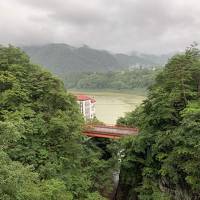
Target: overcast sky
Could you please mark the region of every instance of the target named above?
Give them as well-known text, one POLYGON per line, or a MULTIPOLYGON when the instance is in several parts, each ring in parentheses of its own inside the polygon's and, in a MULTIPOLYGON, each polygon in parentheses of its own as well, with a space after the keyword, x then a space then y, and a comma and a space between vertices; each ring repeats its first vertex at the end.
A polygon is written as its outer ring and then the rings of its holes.
POLYGON ((155 53, 160 54, 184 49, 194 41, 200 42, 200 0, 0 0, 0 44, 33 45, 51 43, 65 43, 76 46, 86 44, 94 48, 105 49, 114 52, 125 52, 137 51, 147 53, 155 53))

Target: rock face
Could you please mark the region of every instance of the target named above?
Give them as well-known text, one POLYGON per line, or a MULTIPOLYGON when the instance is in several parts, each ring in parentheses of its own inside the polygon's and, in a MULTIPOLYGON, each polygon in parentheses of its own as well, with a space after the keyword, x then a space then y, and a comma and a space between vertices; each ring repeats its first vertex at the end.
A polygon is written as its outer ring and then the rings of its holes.
POLYGON ((115 193, 112 198, 112 200, 131 200, 129 199, 134 200, 138 200, 136 194, 131 195, 131 196, 130 198, 129 192, 131 189, 130 185, 128 185, 124 183, 122 183, 123 181, 122 182, 122 177, 123 173, 121 172, 120 171, 118 184, 116 188, 115 193))
POLYGON ((85 45, 79 48, 75 47, 65 44, 46 44, 48 45, 36 46, 26 46, 21 48, 31 57, 32 62, 45 66, 53 72, 57 74, 61 74, 67 72, 100 72, 109 71, 141 66, 146 67, 165 64, 170 55, 164 55, 160 56, 141 54, 132 53, 131 55, 121 54, 113 54, 107 51, 103 50, 99 50, 93 49, 85 45))

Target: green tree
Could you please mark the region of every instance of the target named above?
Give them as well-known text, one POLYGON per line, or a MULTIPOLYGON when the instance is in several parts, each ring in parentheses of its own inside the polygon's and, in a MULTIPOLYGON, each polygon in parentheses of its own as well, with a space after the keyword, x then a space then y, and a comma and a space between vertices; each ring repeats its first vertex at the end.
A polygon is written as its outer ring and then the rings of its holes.
POLYGON ((98 151, 93 153, 89 146, 84 143, 85 140, 81 133, 84 122, 74 96, 66 92, 63 84, 60 80, 38 66, 30 63, 28 56, 19 49, 12 46, 6 47, 1 46, 0 49, 0 145, 0 160, 1 164, 0 169, 0 199, 11 200, 19 199, 20 200, 37 200, 78 199, 82 200, 92 198, 89 194, 91 193, 100 199, 99 187, 94 187, 94 181, 99 175, 93 171, 96 165, 90 166, 90 164, 95 164, 101 155, 98 151))
POLYGON ((199 191, 200 179, 198 168, 200 163, 199 156, 200 127, 199 118, 200 111, 199 80, 200 67, 199 62, 200 57, 199 52, 196 46, 190 46, 184 54, 174 56, 168 63, 165 68, 156 78, 156 82, 150 89, 148 97, 140 107, 134 112, 128 113, 126 117, 118 119, 118 123, 130 125, 139 127, 140 133, 137 137, 127 139, 124 143, 125 155, 122 162, 119 188, 115 199, 138 199, 147 200, 164 199, 162 200, 171 199, 178 200, 199 199, 200 195, 199 191))

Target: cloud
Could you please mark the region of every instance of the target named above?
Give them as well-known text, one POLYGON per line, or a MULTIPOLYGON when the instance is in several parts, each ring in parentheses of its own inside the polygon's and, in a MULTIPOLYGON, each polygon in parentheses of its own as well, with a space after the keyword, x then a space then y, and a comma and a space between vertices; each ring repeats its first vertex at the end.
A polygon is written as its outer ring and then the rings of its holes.
POLYGON ((1 26, 0 43, 4 44, 11 43, 18 45, 33 45, 57 42, 67 43, 71 45, 78 45, 87 44, 92 47, 101 49, 105 49, 116 52, 121 52, 138 51, 148 53, 164 53, 172 51, 176 51, 184 48, 194 41, 200 42, 199 28, 200 26, 200 2, 197 0, 147 0, 86 0, 44 0, 4 0, 0 2, 0 28, 1 26))

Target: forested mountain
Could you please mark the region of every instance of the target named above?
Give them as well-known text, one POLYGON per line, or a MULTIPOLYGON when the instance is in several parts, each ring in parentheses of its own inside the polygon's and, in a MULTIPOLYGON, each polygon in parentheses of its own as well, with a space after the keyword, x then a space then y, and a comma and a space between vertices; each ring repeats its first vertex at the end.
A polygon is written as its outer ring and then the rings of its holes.
POLYGON ((41 46, 27 46, 22 48, 30 57, 33 63, 40 64, 46 67, 55 73, 60 74, 72 72, 86 72, 90 71, 97 72, 114 71, 112 70, 126 69, 132 67, 138 67, 141 65, 144 67, 156 66, 165 64, 170 55, 161 55, 161 56, 141 54, 132 53, 131 55, 121 54, 113 54, 107 51, 103 50, 99 50, 93 49, 87 46, 77 47, 73 47, 69 45, 65 44, 49 44, 41 46))
POLYGON ((86 89, 112 89, 117 90, 126 89, 130 90, 135 89, 146 89, 153 84, 156 76, 161 69, 151 69, 145 68, 143 69, 136 69, 119 71, 105 72, 104 73, 98 72, 89 72, 75 73, 67 74, 63 76, 63 80, 67 88, 86 89))
POLYGON ((188 48, 184 54, 174 56, 166 65, 163 71, 157 76, 156 81, 151 88, 148 96, 141 106, 134 111, 127 114, 125 117, 118 120, 118 124, 132 126, 136 126, 140 129, 140 134, 134 138, 128 138, 124 141, 123 152, 124 156, 122 160, 119 185, 114 200, 200 200, 200 174, 199 170, 200 162, 200 74, 200 54, 198 49, 193 45, 188 48))

